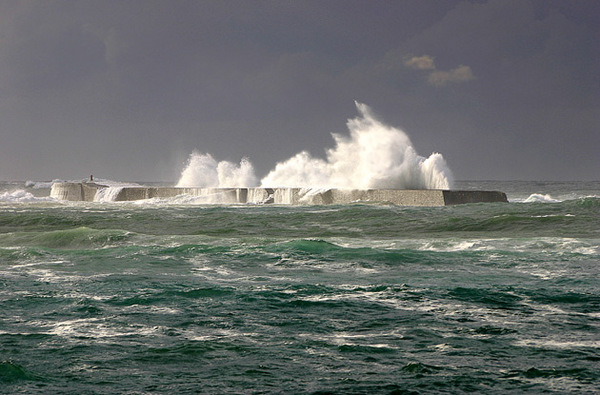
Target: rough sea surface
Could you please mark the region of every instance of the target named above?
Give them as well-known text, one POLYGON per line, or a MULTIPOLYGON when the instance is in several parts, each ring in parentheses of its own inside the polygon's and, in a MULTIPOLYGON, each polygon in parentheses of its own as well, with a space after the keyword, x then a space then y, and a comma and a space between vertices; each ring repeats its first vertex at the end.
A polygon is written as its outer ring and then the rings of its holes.
POLYGON ((337 206, 212 206, 163 201, 115 203, 69 203, 50 200, 48 186, 37 183, 0 183, 0 393, 80 394, 213 393, 251 394, 270 393, 327 394, 569 393, 592 394, 600 391, 600 182, 458 182, 457 188, 503 190, 512 202, 429 208, 360 204, 337 206))

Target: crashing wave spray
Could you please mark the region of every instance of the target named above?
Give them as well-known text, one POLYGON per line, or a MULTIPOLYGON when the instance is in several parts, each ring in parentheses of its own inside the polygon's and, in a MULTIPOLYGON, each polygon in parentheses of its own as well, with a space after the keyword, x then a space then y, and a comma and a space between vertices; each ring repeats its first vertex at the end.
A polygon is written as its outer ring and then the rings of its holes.
POLYGON ((332 134, 336 144, 334 148, 326 151, 327 160, 314 158, 306 151, 301 152, 284 162, 278 164, 260 183, 265 187, 302 187, 367 189, 371 188, 390 189, 450 189, 452 185, 452 174, 441 154, 433 153, 427 158, 418 155, 413 147, 409 137, 401 130, 384 124, 375 118, 367 105, 355 102, 360 116, 356 118, 348 120, 347 125, 350 132, 349 138, 336 134, 332 134))
MULTIPOLYGON (((450 189, 452 185, 452 174, 441 154, 433 153, 427 158, 418 155, 413 147, 409 138, 402 130, 386 125, 375 118, 367 105, 356 102, 359 116, 346 122, 351 135, 347 137, 337 134, 332 134, 335 141, 335 147, 326 151, 326 160, 314 158, 307 152, 303 151, 276 166, 261 182, 262 187, 273 188, 282 187, 315 188, 366 189, 450 189)), ((253 187, 258 185, 252 164, 245 157, 238 165, 225 161, 218 162, 209 154, 204 154, 194 151, 191 155, 178 183, 178 187, 253 187)))
POLYGON ((257 185, 257 179, 254 172, 253 166, 246 157, 241 160, 239 165, 226 161, 217 162, 210 154, 204 154, 194 151, 190 156, 186 168, 182 171, 180 179, 177 184, 178 187, 252 187, 257 185))

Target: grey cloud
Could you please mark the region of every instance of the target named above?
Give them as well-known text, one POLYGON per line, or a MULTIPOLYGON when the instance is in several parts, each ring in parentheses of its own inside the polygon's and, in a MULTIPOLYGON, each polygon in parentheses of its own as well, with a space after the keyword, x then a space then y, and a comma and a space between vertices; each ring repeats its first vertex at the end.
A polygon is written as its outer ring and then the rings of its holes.
POLYGON ((0 76, 0 82, 4 88, 12 91, 17 90, 22 93, 33 92, 39 93, 49 89, 63 88, 88 78, 92 75, 103 71, 107 67, 104 61, 105 55, 105 46, 99 39, 79 25, 51 26, 41 26, 19 29, 14 32, 15 39, 3 46, 0 76))
POLYGON ((355 116, 354 99, 368 104, 387 121, 408 131, 420 154, 442 151, 458 178, 516 178, 595 177, 591 169, 600 166, 590 147, 598 146, 599 80, 598 25, 589 2, 499 1, 372 1, 267 1, 263 2, 183 1, 48 1, 40 2, 3 2, 0 6, 0 178, 72 177, 84 172, 124 179, 152 179, 181 170, 174 164, 194 148, 213 153, 216 158, 236 161, 248 155, 262 175, 278 161, 304 149, 319 157, 332 144, 330 132, 344 133, 346 119, 355 116), (559 165, 551 157, 568 155, 559 165), (164 171, 165 162, 174 168, 164 171))
POLYGON ((457 83, 466 82, 475 78, 469 66, 461 65, 454 69, 446 71, 440 70, 436 70, 436 68, 433 57, 428 55, 424 55, 420 56, 407 57, 404 61, 404 65, 409 68, 419 70, 432 70, 428 76, 427 80, 429 84, 438 87, 442 87, 449 83, 457 83))
MULTIPOLYGON (((516 1, 477 2, 462 2, 442 19, 387 53, 386 64, 398 63, 410 53, 424 53, 435 57, 438 70, 452 70, 456 64, 468 64, 472 71, 463 73, 463 78, 478 77, 467 84, 453 84, 451 89, 439 89, 434 96, 425 87, 414 84, 420 80, 417 74, 408 77, 409 70, 390 69, 402 85, 410 89, 410 93, 420 100, 404 101, 412 107, 404 113, 404 126, 427 134, 432 125, 426 114, 445 114, 446 121, 433 126, 443 135, 452 134, 452 138, 437 137, 448 148, 443 150, 457 174, 476 173, 480 175, 507 172, 521 178, 532 178, 533 173, 547 173, 549 179, 560 178, 572 171, 575 177, 584 177, 586 166, 598 166, 598 159, 591 154, 590 145, 579 145, 573 141, 585 141, 594 146, 600 146, 599 117, 589 117, 590 111, 598 110, 600 97, 599 56, 593 37, 598 35, 597 25, 587 17, 569 18, 582 12, 568 13, 536 2, 516 1), (576 150, 576 145, 582 154, 567 165, 553 161, 552 157, 563 157, 566 150, 576 150), (483 169, 477 163, 499 163, 483 169), (465 146, 473 147, 467 156, 462 155, 465 146), (569 119, 578 127, 570 127, 565 124, 569 119)), ((418 145, 431 144, 418 134, 413 139, 418 145)))
POLYGON ((407 67, 419 70, 435 70, 434 58, 427 55, 421 56, 416 56, 408 58, 403 62, 407 67))
POLYGON ((474 79, 475 78, 469 66, 462 65, 454 69, 447 71, 435 71, 430 74, 428 78, 429 84, 439 87, 443 86, 449 83, 457 83, 466 82, 474 79))

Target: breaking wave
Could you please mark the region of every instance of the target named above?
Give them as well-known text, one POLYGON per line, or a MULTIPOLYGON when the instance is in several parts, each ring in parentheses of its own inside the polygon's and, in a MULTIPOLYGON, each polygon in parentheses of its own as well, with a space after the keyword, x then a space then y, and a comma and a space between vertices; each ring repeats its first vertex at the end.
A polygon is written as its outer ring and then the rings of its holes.
POLYGON ((526 203, 538 202, 549 203, 554 203, 562 201, 560 200, 554 199, 553 197, 548 194, 543 194, 533 193, 535 194, 531 194, 528 198, 523 201, 526 203))
MULTIPOLYGON (((394 127, 387 125, 375 118, 367 105, 355 102, 360 116, 347 121, 349 136, 332 134, 336 147, 326 150, 326 159, 314 158, 307 151, 303 151, 283 162, 278 163, 259 183, 264 187, 341 188, 358 189, 380 188, 401 189, 451 189, 453 180, 453 176, 442 155, 436 152, 426 158, 418 155, 406 133, 394 127)), ((218 162, 209 154, 203 154, 196 151, 192 153, 177 185, 183 187, 252 187, 258 184, 251 162, 245 157, 238 165, 225 161, 218 162)))
POLYGON ((0 202, 17 203, 25 203, 48 202, 54 202, 56 199, 49 197, 37 197, 31 193, 21 189, 11 191, 7 191, 0 193, 0 202))
POLYGON ((186 167, 182 172, 179 182, 177 184, 178 187, 252 187, 257 185, 257 181, 252 164, 247 158, 243 158, 239 165, 226 161, 217 162, 210 154, 204 154, 194 151, 190 156, 186 167))

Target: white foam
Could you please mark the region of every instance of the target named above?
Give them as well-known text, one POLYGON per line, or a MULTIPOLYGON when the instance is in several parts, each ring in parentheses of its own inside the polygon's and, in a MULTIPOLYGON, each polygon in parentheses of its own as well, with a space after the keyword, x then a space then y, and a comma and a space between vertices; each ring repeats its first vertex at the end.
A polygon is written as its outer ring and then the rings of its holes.
POLYGON ((486 251, 490 252, 497 251, 531 252, 560 255, 575 253, 585 255, 594 255, 600 253, 600 247, 585 240, 581 240, 574 238, 567 238, 539 237, 541 238, 521 239, 508 238, 460 240, 448 239, 418 240, 400 240, 396 242, 389 248, 411 248, 426 251, 449 252, 472 251, 486 251))
POLYGON ((466 240, 462 241, 450 240, 436 240, 434 241, 425 242, 423 245, 417 247, 416 249, 424 251, 452 252, 469 251, 476 251, 486 249, 477 241, 468 241, 466 240))
POLYGON ((417 154, 408 136, 401 130, 382 123, 373 116, 369 107, 356 101, 359 117, 347 121, 350 137, 334 134, 335 147, 326 151, 327 160, 313 158, 308 152, 303 151, 284 162, 278 164, 261 182, 262 186, 271 187, 354 188, 358 189, 381 188, 412 189, 450 189, 452 184, 452 174, 441 154, 435 152, 427 158, 422 157, 417 154))
POLYGON ((551 348, 556 349, 563 349, 586 348, 600 348, 600 341, 596 340, 580 340, 568 341, 555 339, 549 338, 551 339, 526 339, 520 340, 515 342, 515 345, 523 347, 551 348))
POLYGON ((541 194, 536 193, 532 194, 522 202, 527 203, 536 202, 549 203, 556 203, 561 201, 553 198, 553 197, 548 194, 541 194))
POLYGON ((59 179, 55 179, 51 181, 32 181, 30 180, 26 181, 25 186, 28 188, 36 189, 51 188, 54 183, 59 183, 64 181, 59 179))
MULTIPOLYGON (((118 187, 116 186, 125 187, 138 187, 143 186, 143 185, 133 182, 119 181, 107 179, 99 178, 95 177, 93 180, 94 183, 106 186, 111 186, 118 187)), ((87 180, 83 180, 84 183, 85 182, 90 182, 87 180)), ((76 182, 82 182, 82 181, 73 181, 76 182)))
MULTIPOLYGON (((310 153, 303 151, 285 161, 279 163, 260 182, 261 186, 269 188, 288 187, 311 188, 341 188, 358 189, 381 188, 406 189, 450 189, 452 185, 452 174, 441 154, 435 152, 426 158, 418 155, 407 135, 401 130, 385 124, 375 118, 367 105, 355 102, 359 116, 346 122, 351 135, 332 134, 336 147, 326 150, 326 160, 312 157, 310 153)), ((238 165, 225 161, 218 162, 208 153, 204 154, 194 151, 189 158, 177 186, 182 187, 250 187, 257 186, 257 181, 252 164, 247 158, 242 159, 238 165)))
POLYGON ((252 164, 247 158, 243 158, 238 165, 225 161, 218 162, 209 154, 204 154, 194 151, 190 156, 187 164, 185 168, 182 172, 181 177, 177 185, 179 187, 251 187, 257 185, 257 181, 252 164))
POLYGON ((575 215, 571 214, 558 215, 556 214, 549 214, 547 215, 534 215, 530 217, 533 218, 551 218, 556 217, 554 218, 571 217, 575 217, 575 215))
POLYGON ((55 202, 56 200, 50 197, 36 197, 31 193, 21 189, 17 189, 17 190, 0 193, 0 202, 19 203, 45 202, 55 202))
POLYGON ((120 186, 110 186, 106 188, 99 188, 96 192, 94 199, 95 202, 111 202, 115 201, 118 195, 124 187, 120 186))
POLYGON ((48 333, 67 338, 79 339, 84 338, 90 338, 96 340, 104 338, 110 338, 135 335, 140 336, 150 336, 160 331, 161 327, 151 327, 139 324, 126 326, 118 326, 111 323, 107 320, 96 318, 87 318, 83 319, 78 319, 68 320, 52 324, 48 333))
POLYGON ((107 187, 105 188, 98 188, 94 197, 94 202, 114 202, 119 194, 123 188, 130 187, 140 187, 143 185, 136 183, 128 182, 124 182, 106 179, 98 178, 94 178, 94 183, 107 187))

